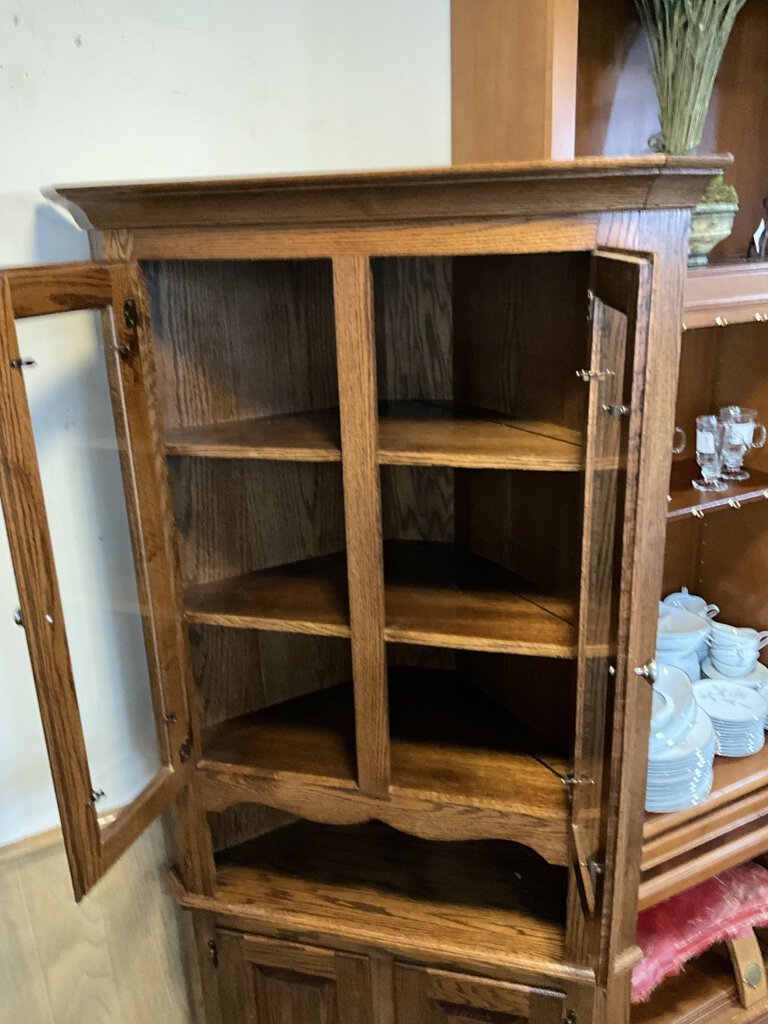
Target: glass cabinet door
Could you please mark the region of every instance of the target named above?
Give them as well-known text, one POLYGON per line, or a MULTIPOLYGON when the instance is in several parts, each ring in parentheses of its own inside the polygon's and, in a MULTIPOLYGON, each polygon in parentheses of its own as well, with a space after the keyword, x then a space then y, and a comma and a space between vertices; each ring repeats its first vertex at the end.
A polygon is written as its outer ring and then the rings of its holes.
POLYGON ((129 845, 166 808, 186 779, 192 753, 187 704, 187 651, 179 605, 166 475, 153 400, 153 371, 143 284, 138 267, 127 264, 73 264, 6 272, 0 278, 0 489, 20 601, 16 622, 25 630, 75 894, 79 900, 129 845))
MULTIPOLYGON (((631 617, 630 586, 634 561, 636 509, 642 497, 638 492, 652 272, 651 259, 636 254, 598 250, 592 257, 588 315, 591 334, 590 365, 579 372, 589 390, 578 642, 578 686, 572 812, 576 880, 586 917, 598 922, 602 907, 603 876, 609 857, 608 823, 616 816, 616 775, 620 754, 615 725, 622 720, 628 674, 627 653, 631 617)), ((600 928, 593 927, 592 955, 597 957, 600 928)))

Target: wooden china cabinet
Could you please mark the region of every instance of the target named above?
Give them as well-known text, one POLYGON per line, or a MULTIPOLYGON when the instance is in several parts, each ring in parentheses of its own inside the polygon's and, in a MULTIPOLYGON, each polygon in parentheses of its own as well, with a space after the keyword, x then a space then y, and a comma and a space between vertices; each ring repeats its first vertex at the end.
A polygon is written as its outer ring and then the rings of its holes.
MULTIPOLYGON (((696 845, 686 818, 642 828, 650 688, 667 514, 690 513, 692 498, 677 493, 667 502, 679 358, 689 210, 728 159, 647 157, 328 176, 62 187, 52 193, 92 235, 94 262, 4 272, 0 370, 0 489, 76 897, 81 899, 149 822, 172 806, 179 849, 171 884, 193 917, 208 1024, 620 1024, 627 1021, 638 895, 645 906, 711 873, 713 831, 692 877, 680 869, 680 853, 696 845), (25 384, 30 370, 17 342, 16 320, 82 309, 100 310, 155 712, 159 769, 135 799, 101 823, 80 718, 25 384)), ((696 516, 687 556, 699 559, 701 520, 696 516)), ((725 798, 711 811, 726 830, 732 805, 725 798)), ((692 582, 681 544, 675 582, 692 582)))

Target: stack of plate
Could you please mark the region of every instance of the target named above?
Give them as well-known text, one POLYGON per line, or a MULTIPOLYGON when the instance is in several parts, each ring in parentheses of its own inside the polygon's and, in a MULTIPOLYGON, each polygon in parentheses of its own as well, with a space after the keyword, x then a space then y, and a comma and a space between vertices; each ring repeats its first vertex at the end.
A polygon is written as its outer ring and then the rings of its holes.
POLYGON ((646 798, 646 810, 653 812, 665 812, 681 810, 701 802, 710 792, 713 780, 712 766, 716 748, 716 737, 710 718, 694 699, 690 678, 681 670, 670 666, 661 666, 654 689, 646 798))
POLYGON ((693 689, 697 705, 710 717, 717 739, 717 754, 728 757, 743 757, 761 750, 765 741, 764 731, 768 706, 763 696, 756 690, 742 684, 722 679, 707 679, 696 684, 693 689))

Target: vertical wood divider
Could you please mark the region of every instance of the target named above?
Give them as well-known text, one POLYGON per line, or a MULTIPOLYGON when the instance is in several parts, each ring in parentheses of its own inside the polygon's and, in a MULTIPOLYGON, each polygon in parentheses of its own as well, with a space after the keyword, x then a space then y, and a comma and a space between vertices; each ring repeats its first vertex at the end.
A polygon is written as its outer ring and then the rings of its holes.
POLYGON ((333 260, 335 315, 349 591, 352 659, 354 683, 358 781, 362 791, 369 795, 383 797, 388 794, 390 766, 386 658, 384 635, 385 610, 380 479, 378 460, 378 422, 373 286, 370 262, 367 257, 342 257, 333 260))

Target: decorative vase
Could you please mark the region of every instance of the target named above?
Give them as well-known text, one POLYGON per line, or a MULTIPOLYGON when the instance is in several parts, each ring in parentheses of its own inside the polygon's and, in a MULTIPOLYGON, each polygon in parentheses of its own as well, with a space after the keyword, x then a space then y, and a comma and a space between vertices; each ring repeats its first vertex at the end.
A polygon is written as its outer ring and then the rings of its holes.
POLYGON ((727 238, 732 233, 735 216, 738 210, 738 203, 729 202, 702 202, 692 210, 689 246, 688 267, 706 266, 711 252, 717 244, 727 238))

